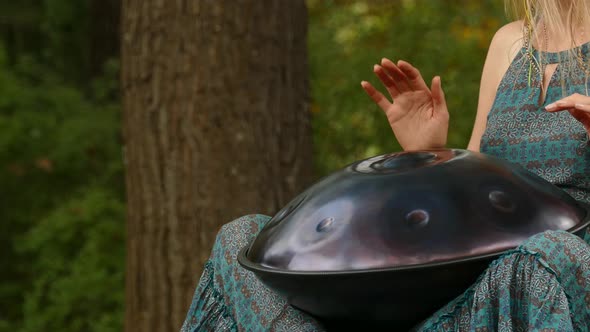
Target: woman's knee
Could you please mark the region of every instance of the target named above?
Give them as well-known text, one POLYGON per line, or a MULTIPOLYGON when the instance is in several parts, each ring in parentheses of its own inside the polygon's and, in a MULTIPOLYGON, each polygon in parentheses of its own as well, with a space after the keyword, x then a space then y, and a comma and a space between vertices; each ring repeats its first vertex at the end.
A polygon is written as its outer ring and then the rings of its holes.
POLYGON ((252 214, 243 216, 223 225, 217 234, 213 249, 214 250, 225 250, 229 247, 232 247, 239 244, 241 246, 245 245, 256 237, 260 231, 268 221, 270 217, 258 214, 252 214))
POLYGON ((238 218, 230 222, 223 225, 218 233, 218 237, 228 233, 243 232, 258 233, 270 219, 270 217, 264 215, 258 214, 250 214, 238 218))
POLYGON ((590 264, 590 247, 586 242, 576 235, 563 231, 546 231, 530 238, 521 245, 520 248, 529 252, 532 252, 539 256, 548 266, 555 270, 556 273, 561 274, 560 272, 568 270, 576 270, 582 265, 590 264))
POLYGON ((537 234, 523 242, 520 247, 526 250, 542 253, 546 252, 548 249, 579 250, 582 248, 588 247, 588 244, 581 238, 571 233, 564 231, 545 231, 545 232, 537 234))

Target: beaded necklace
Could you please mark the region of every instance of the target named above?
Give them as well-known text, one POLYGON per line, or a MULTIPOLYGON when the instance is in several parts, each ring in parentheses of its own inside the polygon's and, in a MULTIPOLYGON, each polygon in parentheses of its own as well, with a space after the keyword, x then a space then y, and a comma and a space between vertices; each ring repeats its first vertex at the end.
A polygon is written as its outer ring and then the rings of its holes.
MULTIPOLYGON (((533 84, 533 75, 539 78, 540 89, 542 94, 546 92, 543 85, 545 73, 546 63, 540 54, 538 59, 534 54, 534 49, 532 46, 532 25, 527 22, 526 25, 524 37, 524 43, 525 55, 529 63, 527 82, 529 89, 533 84)), ((590 74, 590 65, 584 60, 585 56, 582 52, 582 47, 577 47, 576 54, 573 54, 579 67, 585 75, 587 81, 590 74)), ((548 50, 548 36, 546 24, 543 21, 542 25, 543 31, 543 49, 548 50)), ((561 75, 565 75, 568 71, 568 68, 560 68, 561 75)), ((584 27, 582 27, 580 34, 581 38, 584 39, 585 33, 584 27)))
MULTIPOLYGON (((526 55, 529 61, 528 82, 529 89, 531 86, 533 70, 537 73, 541 80, 541 85, 543 81, 545 68, 545 64, 534 56, 533 52, 533 48, 531 43, 532 37, 532 25, 527 22, 524 39, 524 47, 526 50, 526 55)), ((543 21, 543 29, 544 44, 543 46, 546 50, 548 46, 548 36, 545 23, 543 21)))

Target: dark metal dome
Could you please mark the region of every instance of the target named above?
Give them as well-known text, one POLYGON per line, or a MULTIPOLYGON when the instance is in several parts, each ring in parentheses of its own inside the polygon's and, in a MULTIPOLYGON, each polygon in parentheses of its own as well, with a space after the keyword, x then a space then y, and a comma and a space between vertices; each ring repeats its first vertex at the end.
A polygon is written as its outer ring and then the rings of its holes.
POLYGON ((323 179, 298 196, 271 219, 254 241, 240 253, 239 260, 244 267, 254 272, 269 287, 285 295, 294 306, 322 318, 366 317, 370 320, 413 324, 462 292, 485 268, 489 261, 533 235, 546 230, 562 230, 577 232, 587 226, 586 209, 563 191, 520 167, 496 158, 463 150, 435 150, 393 153, 359 161, 323 179))

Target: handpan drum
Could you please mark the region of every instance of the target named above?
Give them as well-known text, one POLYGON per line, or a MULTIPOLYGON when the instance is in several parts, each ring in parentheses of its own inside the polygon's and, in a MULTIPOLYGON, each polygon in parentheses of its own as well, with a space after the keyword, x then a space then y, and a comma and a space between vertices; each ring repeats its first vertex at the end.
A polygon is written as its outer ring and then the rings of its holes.
POLYGON ((464 291, 485 269, 492 260, 534 234, 549 230, 562 230, 580 234, 588 224, 587 206, 577 202, 562 190, 520 167, 490 156, 458 149, 393 153, 359 161, 326 177, 302 193, 274 216, 250 245, 242 249, 238 257, 240 264, 252 272, 271 289, 285 296, 292 305, 324 321, 333 322, 380 324, 403 329, 418 323, 464 291))

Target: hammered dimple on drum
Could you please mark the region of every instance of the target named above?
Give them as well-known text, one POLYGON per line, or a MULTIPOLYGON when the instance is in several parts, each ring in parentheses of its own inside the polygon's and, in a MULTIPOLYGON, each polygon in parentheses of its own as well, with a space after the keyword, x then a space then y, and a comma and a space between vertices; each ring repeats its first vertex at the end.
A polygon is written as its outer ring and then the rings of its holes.
POLYGON ((415 228, 420 228, 426 226, 430 220, 430 216, 428 212, 424 210, 420 209, 419 209, 409 212, 405 217, 405 218, 409 226, 415 228))
POLYGON ((413 154, 405 154, 403 153, 397 154, 383 160, 375 162, 371 167, 376 170, 379 171, 385 170, 390 171, 403 171, 431 165, 436 161, 438 157, 436 153, 428 152, 423 153, 413 154))
POLYGON ((323 233, 327 232, 331 230, 335 220, 333 217, 329 217, 320 221, 316 227, 316 231, 319 233, 323 233))
POLYGON ((502 212, 509 213, 514 212, 516 208, 516 204, 509 194, 503 191, 499 190, 494 190, 489 193, 488 197, 490 202, 493 207, 502 212))

